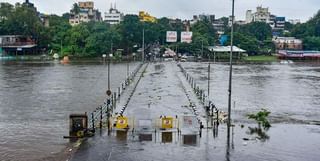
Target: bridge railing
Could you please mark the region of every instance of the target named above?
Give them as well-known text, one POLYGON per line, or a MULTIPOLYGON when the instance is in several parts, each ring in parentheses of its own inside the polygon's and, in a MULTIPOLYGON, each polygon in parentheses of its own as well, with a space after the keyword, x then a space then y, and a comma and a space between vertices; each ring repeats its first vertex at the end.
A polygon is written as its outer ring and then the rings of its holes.
POLYGON ((114 92, 111 96, 107 97, 104 101, 103 104, 96 108, 95 110, 88 114, 88 124, 89 122, 88 128, 94 131, 96 127, 98 127, 102 128, 105 122, 109 122, 106 120, 110 120, 111 117, 113 112, 116 108, 117 101, 120 101, 121 95, 125 92, 127 87, 129 86, 136 76, 139 71, 143 65, 143 63, 140 63, 134 70, 134 71, 129 74, 128 78, 124 79, 126 80, 122 82, 118 88, 118 92, 114 92))

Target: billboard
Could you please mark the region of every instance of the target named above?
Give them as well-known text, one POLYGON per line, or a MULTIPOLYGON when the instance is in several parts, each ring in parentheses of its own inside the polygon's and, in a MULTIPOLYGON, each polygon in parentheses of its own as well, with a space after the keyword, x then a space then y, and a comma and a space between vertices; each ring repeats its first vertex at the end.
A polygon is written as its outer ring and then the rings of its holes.
POLYGON ((168 42, 177 42, 177 32, 175 31, 167 31, 166 40, 168 42))
POLYGON ((192 41, 192 34, 194 33, 190 32, 181 32, 181 42, 184 43, 191 43, 192 41))

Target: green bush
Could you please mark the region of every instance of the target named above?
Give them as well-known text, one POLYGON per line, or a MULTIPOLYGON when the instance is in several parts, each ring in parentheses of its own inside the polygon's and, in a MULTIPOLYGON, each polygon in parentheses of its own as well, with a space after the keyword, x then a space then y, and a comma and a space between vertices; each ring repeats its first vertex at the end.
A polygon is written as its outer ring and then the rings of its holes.
POLYGON ((249 119, 253 119, 254 120, 258 123, 259 128, 261 128, 261 126, 266 129, 266 128, 270 128, 271 126, 271 125, 268 120, 268 117, 271 112, 265 109, 261 109, 260 111, 254 114, 249 114, 247 115, 249 119))

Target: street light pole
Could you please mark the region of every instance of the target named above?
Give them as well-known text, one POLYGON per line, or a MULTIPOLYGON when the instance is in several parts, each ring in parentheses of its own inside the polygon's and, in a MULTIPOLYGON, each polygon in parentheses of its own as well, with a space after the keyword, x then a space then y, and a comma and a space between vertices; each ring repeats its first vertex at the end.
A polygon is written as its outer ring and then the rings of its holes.
POLYGON ((113 41, 111 36, 111 45, 109 57, 108 62, 108 90, 110 90, 110 64, 111 58, 113 54, 113 41))
POLYGON ((144 37, 145 34, 144 27, 143 25, 143 34, 142 47, 142 62, 144 62, 145 48, 145 41, 144 43, 145 39, 145 35, 144 37))
POLYGON ((203 39, 201 39, 202 45, 201 57, 203 58, 203 39))
POLYGON ((228 130, 230 130, 231 122, 231 104, 232 88, 232 65, 233 49, 233 40, 234 36, 233 38, 234 28, 234 0, 232 0, 232 15, 231 20, 232 18, 231 31, 231 44, 230 59, 230 63, 229 80, 229 86, 228 93, 229 91, 228 104, 228 130))
POLYGON ((128 83, 129 83, 129 52, 127 55, 127 77, 126 75, 128 83))

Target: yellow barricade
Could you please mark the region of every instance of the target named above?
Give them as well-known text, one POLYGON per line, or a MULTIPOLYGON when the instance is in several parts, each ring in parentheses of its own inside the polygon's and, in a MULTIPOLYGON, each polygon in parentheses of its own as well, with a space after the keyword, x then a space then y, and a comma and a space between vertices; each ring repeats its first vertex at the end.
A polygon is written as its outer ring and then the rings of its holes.
POLYGON ((116 128, 120 129, 124 129, 128 128, 128 118, 126 117, 122 117, 124 116, 120 117, 122 116, 118 117, 117 116, 116 128))
POLYGON ((162 118, 162 128, 165 129, 169 129, 173 128, 173 118, 171 117, 164 117, 166 118, 162 118))

